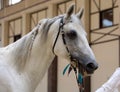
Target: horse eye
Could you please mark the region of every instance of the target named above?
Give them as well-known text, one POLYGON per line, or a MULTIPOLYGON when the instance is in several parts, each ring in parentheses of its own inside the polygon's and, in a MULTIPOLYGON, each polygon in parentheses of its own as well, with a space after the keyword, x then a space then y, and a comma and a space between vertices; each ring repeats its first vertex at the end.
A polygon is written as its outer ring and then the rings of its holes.
POLYGON ((71 31, 67 33, 67 36, 71 39, 75 39, 77 36, 77 32, 76 34, 75 30, 71 30, 71 31))

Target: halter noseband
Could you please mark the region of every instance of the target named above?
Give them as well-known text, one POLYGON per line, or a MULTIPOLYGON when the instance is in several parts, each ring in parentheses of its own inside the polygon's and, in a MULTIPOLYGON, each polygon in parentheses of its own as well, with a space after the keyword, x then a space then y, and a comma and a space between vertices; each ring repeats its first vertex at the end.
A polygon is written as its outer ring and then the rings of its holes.
MULTIPOLYGON (((65 73, 68 67, 69 67, 68 75, 70 73, 72 69, 74 70, 76 78, 77 83, 79 88, 80 88, 80 92, 84 92, 84 88, 83 77, 79 72, 83 72, 83 71, 78 69, 78 72, 76 68, 76 67, 72 65, 72 63, 77 62, 73 57, 72 59, 72 56, 67 46, 67 44, 65 38, 65 32, 63 31, 63 27, 65 24, 63 21, 63 17, 60 21, 59 29, 55 40, 53 46, 52 51, 55 56, 57 55, 55 54, 54 49, 56 45, 58 38, 61 32, 62 36, 63 43, 65 46, 67 51, 71 62, 69 62, 71 63, 67 65, 67 68, 66 66, 63 72, 65 73), (69 66, 70 64, 70 68, 69 66)), ((79 63, 78 66, 79 68, 79 63)))

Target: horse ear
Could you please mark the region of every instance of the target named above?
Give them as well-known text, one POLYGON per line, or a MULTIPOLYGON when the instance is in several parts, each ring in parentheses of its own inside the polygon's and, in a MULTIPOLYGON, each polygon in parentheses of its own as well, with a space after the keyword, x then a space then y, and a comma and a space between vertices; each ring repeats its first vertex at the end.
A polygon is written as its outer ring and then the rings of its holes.
POLYGON ((81 19, 83 15, 84 9, 82 7, 79 12, 76 14, 79 19, 81 19))
POLYGON ((68 19, 69 19, 72 14, 74 10, 74 4, 73 4, 68 8, 67 13, 65 18, 68 19))

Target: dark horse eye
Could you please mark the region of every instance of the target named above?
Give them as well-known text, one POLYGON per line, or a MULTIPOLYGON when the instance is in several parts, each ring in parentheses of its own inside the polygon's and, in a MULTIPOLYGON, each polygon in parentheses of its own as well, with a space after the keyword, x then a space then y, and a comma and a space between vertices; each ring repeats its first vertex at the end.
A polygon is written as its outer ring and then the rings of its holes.
POLYGON ((76 34, 75 30, 69 30, 71 31, 67 33, 67 36, 71 39, 75 39, 77 36, 77 32, 76 34))

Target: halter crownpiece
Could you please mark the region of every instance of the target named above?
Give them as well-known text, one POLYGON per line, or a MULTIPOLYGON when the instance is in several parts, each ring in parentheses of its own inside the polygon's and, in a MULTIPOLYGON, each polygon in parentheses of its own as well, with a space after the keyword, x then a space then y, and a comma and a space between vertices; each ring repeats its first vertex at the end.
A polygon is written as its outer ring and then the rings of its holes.
MULTIPOLYGON (((53 45, 52 52, 56 55, 54 51, 55 46, 59 36, 60 33, 60 31, 63 36, 63 30, 62 32, 63 28, 63 25, 64 27, 65 23, 63 23, 63 17, 60 21, 59 28, 58 32, 53 45)), ((64 45, 66 43, 67 42, 63 41, 64 45), (65 42, 65 43, 64 43, 64 42, 65 42)))
POLYGON ((80 88, 80 92, 84 92, 84 87, 83 83, 84 85, 83 77, 82 73, 84 72, 83 69, 79 69, 80 67, 80 65, 76 59, 72 58, 72 56, 67 46, 67 44, 65 38, 65 34, 63 28, 63 26, 66 24, 63 22, 63 18, 61 18, 58 32, 55 40, 53 46, 52 50, 53 54, 55 54, 56 57, 55 51, 54 53, 54 49, 57 41, 60 34, 61 32, 62 36, 63 44, 64 44, 66 48, 66 52, 67 51, 71 62, 69 62, 71 63, 67 65, 63 71, 63 76, 66 72, 68 68, 68 76, 73 69, 76 77, 76 79, 77 83, 79 88, 80 88), (78 69, 77 67, 78 65, 78 69))

